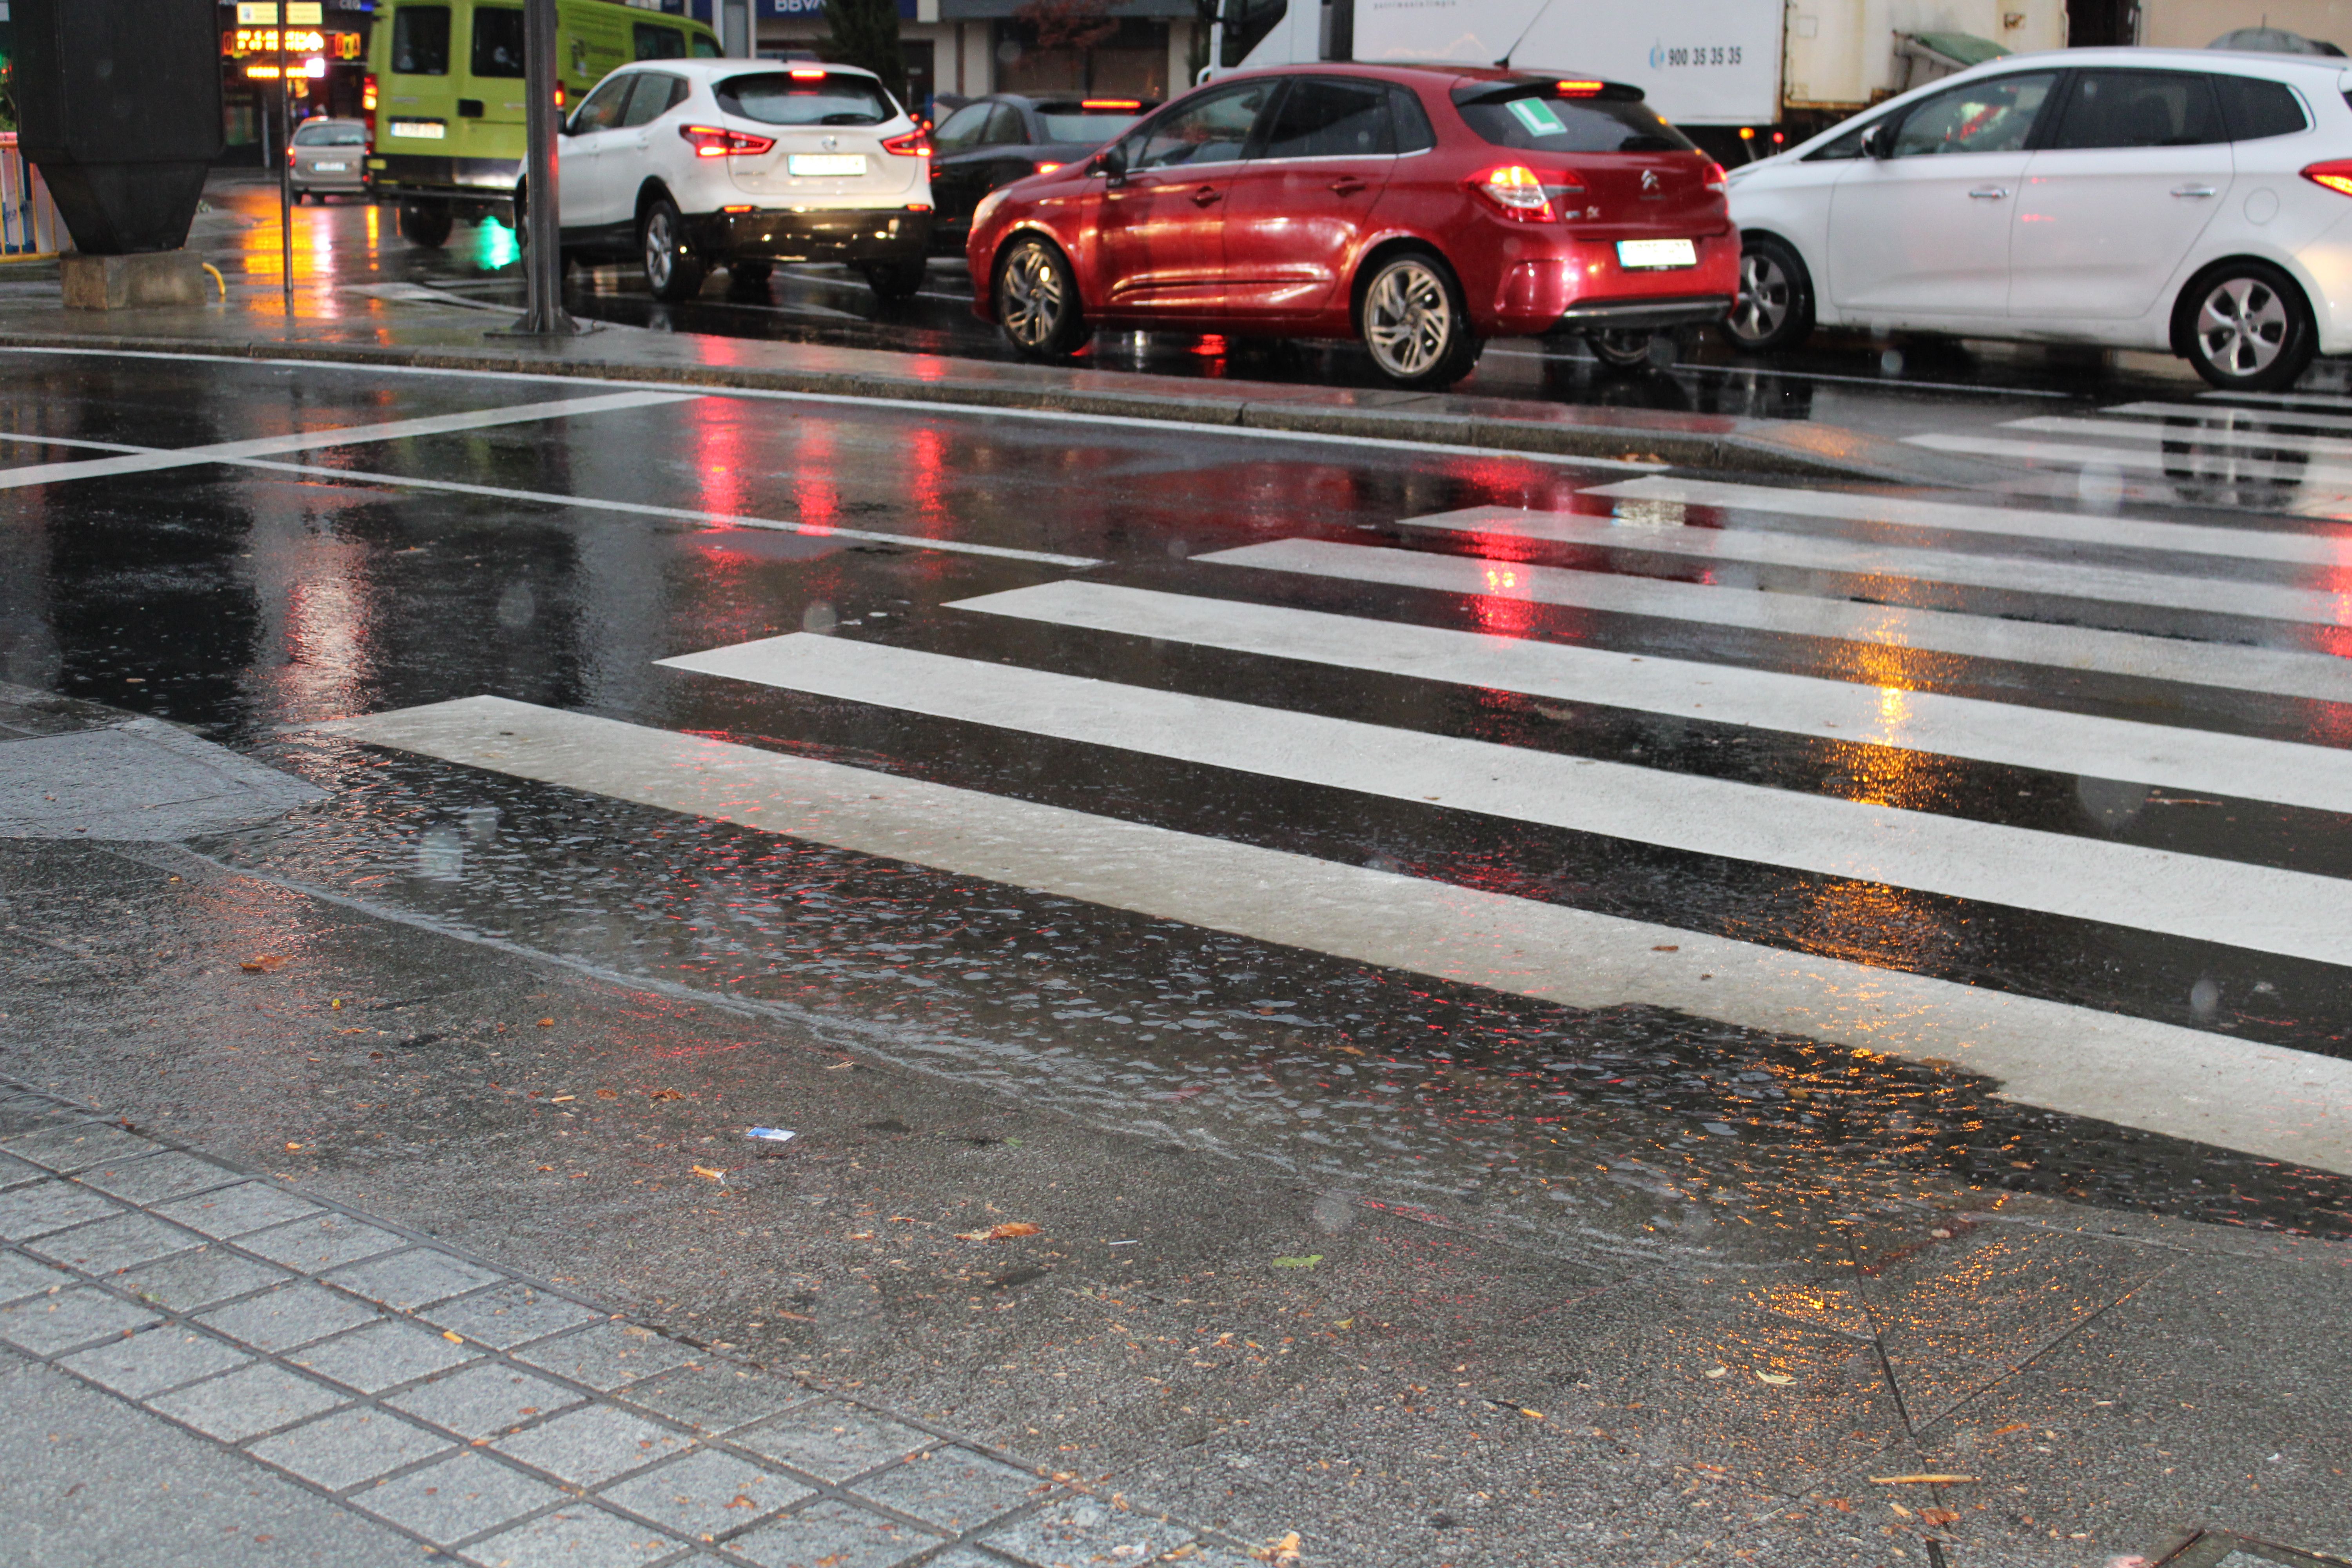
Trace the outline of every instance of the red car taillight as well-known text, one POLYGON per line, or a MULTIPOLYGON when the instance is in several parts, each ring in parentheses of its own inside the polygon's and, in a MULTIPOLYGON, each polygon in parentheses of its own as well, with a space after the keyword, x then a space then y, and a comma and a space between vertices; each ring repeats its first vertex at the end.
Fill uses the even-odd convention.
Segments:
POLYGON ((1044 174, 1051 173, 1064 166, 1060 162, 1038 162, 1034 164, 1034 173, 1037 174, 1044 174))
POLYGON ((694 149, 698 158, 760 155, 768 153, 775 144, 774 139, 752 135, 724 129, 695 125, 683 125, 678 132, 694 149))
POLYGON ((1489 202, 1505 217, 1516 222, 1542 223, 1559 221, 1559 214, 1553 205, 1553 196, 1583 195, 1586 187, 1572 174, 1554 174, 1549 182, 1524 163, 1495 167, 1469 180, 1470 188, 1489 202))
POLYGON ((1727 190, 1727 174, 1717 162, 1707 160, 1704 175, 1704 188, 1712 193, 1721 194, 1727 190))
POLYGON ((2352 196, 2352 159, 2339 159, 2315 163, 2300 170, 2302 176, 2341 195, 2352 196))
POLYGON ((883 140, 880 144, 886 152, 895 155, 928 158, 933 156, 935 150, 927 132, 919 126, 913 131, 901 135, 883 140))

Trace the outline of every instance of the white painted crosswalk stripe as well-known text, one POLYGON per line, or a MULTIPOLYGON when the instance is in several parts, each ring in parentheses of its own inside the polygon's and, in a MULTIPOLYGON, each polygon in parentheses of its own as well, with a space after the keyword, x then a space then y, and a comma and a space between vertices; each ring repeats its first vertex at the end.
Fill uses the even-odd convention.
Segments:
POLYGON ((159 471, 215 462, 272 457, 293 452, 394 441, 673 404, 704 395, 696 392, 637 391, 565 399, 353 426, 329 427, 270 437, 99 458, 80 459, 0 469, 0 489, 86 479, 159 471))
MULTIPOLYGON (((1903 437, 1906 443, 1938 451, 2078 467, 2098 465, 2121 470, 2165 472, 2186 459, 2134 447, 2076 446, 2062 443, 1950 433, 1924 433, 1903 437)), ((2352 484, 2352 467, 2231 458, 2231 477, 2238 480, 2258 479, 2342 485, 2352 484)))
POLYGON ((1817 519, 1869 522, 1928 530, 2062 541, 2093 545, 2327 565, 2352 563, 2352 531, 2291 532, 2238 529, 2036 509, 2011 509, 1841 491, 1780 488, 1666 478, 1646 478, 1592 488, 1580 492, 1618 500, 1688 505, 1817 519))
POLYGON ((2352 410, 2352 396, 2338 395, 2208 391, 2198 395, 2199 400, 2218 403, 2235 403, 2298 407, 2330 408, 2352 410))
POLYGON ((2347 884, 2328 878, 1570 756, 808 634, 792 634, 660 661, 672 668, 1175 760, 1721 857, 2092 921, 2126 918, 2143 930, 2325 963, 2352 964, 2352 923, 2339 919, 2347 884))
POLYGON ((338 722, 324 731, 453 763, 1364 963, 1580 1008, 1643 1005, 1958 1068, 1990 1077, 2016 1102, 2352 1174, 2352 1063, 2096 1010, 1141 825, 486 696, 338 722))
POLYGON ((1931 692, 1593 648, 1087 582, 1064 581, 961 600, 953 608, 1362 670, 1985 762, 2352 813, 2352 752, 2031 708, 1931 692))
POLYGON ((2352 661, 2323 654, 2231 645, 1790 594, 1496 561, 1484 558, 1308 540, 1282 540, 1197 556, 1201 563, 1589 609, 1857 643, 2329 701, 2352 702, 2352 661))
POLYGON ((1570 514, 1485 507, 1405 520, 1402 526, 1470 535, 1666 553, 1694 558, 1935 583, 2329 626, 2341 624, 2346 609, 2340 594, 2274 584, 2236 582, 2082 563, 1868 544, 1831 538, 1774 531, 1633 526, 1570 514))
POLYGON ((2241 449, 2275 455, 2301 454, 2336 458, 2352 455, 2352 440, 2324 436, 2229 427, 2191 428, 2123 420, 2064 416, 2039 416, 2005 421, 2000 427, 2039 434, 2197 445, 2206 448, 2241 449))
POLYGON ((2194 420, 2200 425, 2233 428, 2264 428, 2274 427, 2331 431, 2352 431, 2352 415, 2274 409, 2249 409, 2206 404, 2141 401, 2109 406, 2103 411, 2111 415, 2130 415, 2174 420, 2194 420))

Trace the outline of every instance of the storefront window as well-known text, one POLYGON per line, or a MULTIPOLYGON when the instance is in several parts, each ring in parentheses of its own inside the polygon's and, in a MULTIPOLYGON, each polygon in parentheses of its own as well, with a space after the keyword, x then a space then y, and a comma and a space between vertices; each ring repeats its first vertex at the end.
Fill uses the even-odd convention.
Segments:
POLYGON ((1163 20, 1130 17, 1118 20, 1116 32, 1106 41, 1087 48, 1038 47, 1034 27, 1020 19, 1010 18, 995 21, 996 90, 1024 94, 1097 93, 1160 100, 1169 95, 1169 24, 1163 20))

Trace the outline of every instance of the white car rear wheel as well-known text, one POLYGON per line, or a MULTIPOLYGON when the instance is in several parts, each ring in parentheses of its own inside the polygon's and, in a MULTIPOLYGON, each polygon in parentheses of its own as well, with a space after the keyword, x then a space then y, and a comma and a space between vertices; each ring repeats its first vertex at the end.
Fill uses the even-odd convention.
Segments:
POLYGON ((2201 377, 2217 388, 2232 391, 2273 390, 2292 385, 2308 366, 2316 350, 2316 331, 2311 310, 2300 289, 2281 270, 2261 261, 2231 261, 2195 280, 2180 300, 2175 338, 2201 377))

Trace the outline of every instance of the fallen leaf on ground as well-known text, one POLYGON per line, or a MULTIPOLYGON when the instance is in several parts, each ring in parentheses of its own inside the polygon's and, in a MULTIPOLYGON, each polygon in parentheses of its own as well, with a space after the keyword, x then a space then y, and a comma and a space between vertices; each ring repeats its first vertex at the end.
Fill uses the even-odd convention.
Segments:
POLYGON ((1929 1526, 1947 1526, 1958 1522, 1961 1516, 1957 1510, 1939 1508, 1928 1508, 1919 1510, 1919 1518, 1929 1526))
POLYGON ((1777 1386, 1785 1386, 1792 1384, 1796 1380, 1792 1375, 1769 1373, 1759 1371, 1754 1373, 1759 1382, 1777 1386))
POLYGON ((607 1088, 596 1089, 596 1097, 601 1100, 615 1100, 620 1097, 617 1090, 607 1088))
POLYGON ((1526 1407, 1520 1407, 1518 1413, 1523 1416, 1532 1420, 1540 1421, 1544 1419, 1543 1413, 1536 1409, 1526 1407))
POLYGON ((1274 1267, 1286 1268, 1314 1268, 1323 1261, 1323 1255, 1305 1255, 1307 1256, 1277 1258, 1271 1260, 1274 1267))
POLYGON ((354 1026, 337 1030, 338 1035, 365 1034, 372 1032, 367 1026, 354 1026))
POLYGON ((723 1179, 726 1173, 723 1169, 715 1169, 697 1164, 690 1167, 694 1174, 710 1179, 723 1179))
POLYGON ((1972 1475, 1939 1473, 1912 1473, 1880 1477, 1876 1476, 1867 1478, 1872 1484, 1884 1485, 1912 1484, 1964 1484, 1976 1483, 1979 1479, 1972 1475))
POLYGON ((1898 1502, 1892 1502, 1889 1507, 1900 1517, 1907 1519, 1913 1517, 1912 1511, 1898 1502))
POLYGON ((1290 1531, 1276 1541, 1252 1551, 1251 1555, 1255 1560, 1279 1565, 1298 1563, 1301 1559, 1301 1539, 1297 1532, 1290 1531))
POLYGON ((1706 1371, 1703 1375, 1711 1379, 1717 1379, 1727 1375, 1729 1369, 1725 1365, 1719 1365, 1706 1371))
POLYGON ((556 1168, 551 1164, 543 1164, 536 1167, 537 1172, 551 1172, 556 1168))
POLYGON ((956 1234, 957 1238, 976 1241, 1015 1238, 1042 1234, 1042 1226, 1025 1222, 1004 1222, 987 1229, 956 1234))
POLYGON ((552 1017, 544 1017, 537 1021, 537 1026, 543 1027, 552 1027, 555 1022, 552 1017))
POLYGON ((284 966, 289 961, 286 955, 265 953, 241 962, 239 967, 246 973, 263 973, 275 971, 284 966))
POLYGON ((571 1101, 576 1099, 576 1096, 566 1094, 552 1097, 550 1103, 560 1103, 571 1101))
POLYGON ((288 1152, 299 1152, 303 1147, 302 1143, 290 1142, 284 1146, 288 1152))
POLYGON ((465 1342, 462 1336, 452 1331, 443 1331, 443 1337, 451 1342, 461 1344, 465 1342))
POLYGON ((683 1092, 673 1089, 661 1089, 648 1091, 648 1098, 655 1100, 672 1100, 684 1099, 683 1092))
POLYGON ((2018 1422, 2010 1424, 1996 1429, 1987 1436, 1998 1436, 2029 1429, 2026 1423, 2018 1422))
POLYGON ((756 1509, 760 1506, 747 1495, 740 1493, 731 1501, 723 1506, 728 1509, 756 1509))

